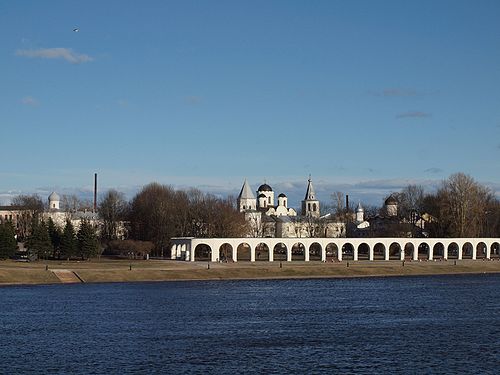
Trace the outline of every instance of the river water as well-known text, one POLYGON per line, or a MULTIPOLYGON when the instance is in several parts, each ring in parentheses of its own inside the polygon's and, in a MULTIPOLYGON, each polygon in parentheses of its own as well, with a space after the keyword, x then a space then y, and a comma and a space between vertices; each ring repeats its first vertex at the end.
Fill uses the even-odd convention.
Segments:
POLYGON ((265 281, 214 281, 192 282, 94 284, 9 287, 0 288, 0 374, 30 373, 81 374, 235 374, 239 373, 258 374, 349 374, 414 373, 425 374, 497 374, 500 369, 500 275, 470 275, 466 276, 445 276, 265 281))

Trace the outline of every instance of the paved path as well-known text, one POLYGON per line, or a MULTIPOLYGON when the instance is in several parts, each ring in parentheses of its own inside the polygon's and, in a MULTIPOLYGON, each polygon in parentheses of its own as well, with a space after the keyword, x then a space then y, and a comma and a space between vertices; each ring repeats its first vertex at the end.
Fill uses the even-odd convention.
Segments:
POLYGON ((62 283, 80 283, 84 281, 74 272, 70 270, 64 269, 55 269, 51 271, 53 272, 53 273, 61 282, 62 283))

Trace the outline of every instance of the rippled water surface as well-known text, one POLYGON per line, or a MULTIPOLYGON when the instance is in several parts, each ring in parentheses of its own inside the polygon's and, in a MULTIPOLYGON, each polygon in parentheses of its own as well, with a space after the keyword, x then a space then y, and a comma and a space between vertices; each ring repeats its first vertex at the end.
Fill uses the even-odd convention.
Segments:
POLYGON ((0 288, 0 373, 122 374, 127 373, 201 373, 225 374, 248 373, 295 373, 299 374, 332 373, 444 373, 497 374, 500 369, 500 275, 311 280, 184 282, 129 284, 62 285, 0 288))

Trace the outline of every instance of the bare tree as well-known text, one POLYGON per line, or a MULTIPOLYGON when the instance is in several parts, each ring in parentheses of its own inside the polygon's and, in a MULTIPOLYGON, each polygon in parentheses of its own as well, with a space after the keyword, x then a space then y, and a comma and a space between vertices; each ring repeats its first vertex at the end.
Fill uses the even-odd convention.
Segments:
POLYGON ((12 206, 14 206, 20 211, 19 216, 17 219, 17 227, 18 241, 22 241, 31 235, 33 227, 32 226, 33 223, 38 223, 44 210, 44 205, 42 199, 36 194, 31 195, 21 195, 15 196, 12 200, 12 206))
POLYGON ((82 206, 81 201, 76 195, 72 194, 71 195, 63 194, 61 198, 61 209, 66 212, 69 213, 75 212, 79 210, 81 206, 82 206))
POLYGON ((422 214, 424 198, 424 190, 423 186, 419 185, 409 185, 404 188, 399 193, 395 194, 398 201, 398 216, 411 219, 412 213, 422 214))
POLYGON ((101 229, 101 237, 106 240, 117 240, 120 236, 120 224, 126 217, 128 208, 128 204, 123 193, 110 189, 104 196, 100 202, 98 208, 98 212, 102 222, 101 229))
POLYGON ((132 239, 146 241, 151 241, 155 244, 156 250, 160 253, 167 248, 172 237, 181 236, 208 237, 240 237, 248 234, 248 227, 243 214, 236 209, 236 200, 230 197, 222 199, 210 194, 206 194, 194 189, 187 191, 177 191, 169 186, 153 183, 144 187, 132 200, 130 212, 130 222, 132 239))
POLYGON ((438 216, 439 220, 448 224, 449 234, 454 237, 479 237, 485 233, 485 225, 487 217, 488 207, 494 200, 493 195, 489 189, 479 184, 471 177, 463 173, 457 173, 452 175, 446 180, 443 183, 437 194, 439 205, 439 211, 438 216))
POLYGON ((339 218, 343 217, 345 213, 346 209, 345 202, 345 194, 339 191, 335 191, 331 196, 333 208, 333 213, 339 218))

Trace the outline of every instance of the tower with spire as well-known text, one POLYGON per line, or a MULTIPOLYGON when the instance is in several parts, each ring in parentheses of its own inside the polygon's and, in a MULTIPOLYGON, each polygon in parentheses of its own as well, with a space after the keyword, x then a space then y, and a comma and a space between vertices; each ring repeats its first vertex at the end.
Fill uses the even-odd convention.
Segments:
POLYGON ((302 202, 302 215, 307 217, 307 216, 316 218, 320 218, 320 207, 319 200, 317 200, 311 178, 311 176, 309 176, 307 188, 305 198, 302 202))
POLYGON ((257 201, 246 179, 245 180, 237 200, 237 204, 240 212, 243 212, 251 210, 256 210, 257 202, 257 201))

